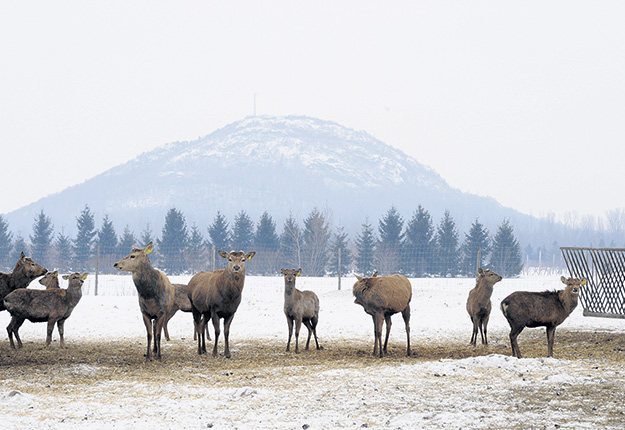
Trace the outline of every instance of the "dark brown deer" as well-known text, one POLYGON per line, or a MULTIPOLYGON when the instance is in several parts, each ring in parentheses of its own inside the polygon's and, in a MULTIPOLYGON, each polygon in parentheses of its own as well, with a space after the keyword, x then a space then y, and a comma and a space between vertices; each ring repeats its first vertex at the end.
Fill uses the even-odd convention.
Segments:
POLYGON ((153 249, 151 241, 144 249, 133 247, 132 252, 114 264, 116 270, 132 272, 132 277, 139 296, 139 304, 147 334, 147 346, 146 361, 152 360, 151 349, 152 340, 154 337, 154 355, 157 360, 161 360, 161 333, 168 314, 173 306, 175 293, 174 287, 165 274, 154 268, 149 260, 148 255, 153 249))
POLYGON ((406 355, 411 356, 410 339, 410 303, 412 295, 411 284, 405 276, 398 274, 387 276, 377 277, 377 271, 371 278, 363 278, 357 275, 357 281, 353 287, 353 293, 355 297, 355 303, 362 305, 366 313, 372 316, 374 324, 374 335, 375 339, 373 355, 379 355, 380 358, 387 354, 387 346, 391 328, 391 316, 401 311, 405 324, 407 342, 406 355), (382 348, 381 335, 384 322, 386 322, 386 335, 384 345, 382 348))
POLYGON ((491 298, 494 284, 501 281, 502 277, 493 272, 489 269, 484 270, 479 268, 475 287, 470 291, 467 301, 466 308, 473 324, 473 330, 470 344, 476 347, 478 328, 480 333, 482 344, 488 345, 487 334, 487 327, 491 310, 491 298))
POLYGON ((304 323, 308 330, 308 336, 305 349, 308 350, 311 337, 314 334, 316 349, 320 349, 317 337, 316 331, 319 315, 319 301, 317 295, 311 291, 300 291, 295 288, 296 277, 301 276, 301 269, 281 269, 281 273, 284 275, 285 283, 284 306, 284 311, 287 321, 289 333, 286 351, 290 351, 290 345, 294 324, 295 326, 295 352, 298 353, 298 341, 301 324, 304 323))
POLYGON ((0 311, 5 310, 3 299, 11 292, 19 288, 25 288, 36 278, 45 274, 47 270, 35 262, 30 258, 25 256, 23 252, 22 252, 11 274, 0 273, 0 311))
POLYGON ((224 337, 225 345, 224 354, 226 358, 230 358, 229 341, 230 326, 235 313, 241 301, 241 294, 244 286, 246 261, 250 261, 256 252, 232 251, 228 253, 219 249, 219 256, 228 260, 227 268, 210 272, 200 272, 192 277, 188 284, 192 295, 191 300, 193 308, 194 321, 199 328, 197 329, 198 337, 198 354, 206 353, 205 338, 205 326, 212 318, 215 337, 215 341, 212 355, 217 356, 218 341, 220 334, 220 319, 224 319, 224 337))
POLYGON ((64 324, 82 297, 82 285, 87 277, 87 273, 74 273, 70 275, 63 275, 64 279, 69 280, 68 289, 54 288, 42 290, 24 288, 18 289, 8 294, 3 300, 6 308, 12 317, 7 329, 11 347, 15 349, 13 335, 17 342, 17 348, 22 348, 22 343, 18 331, 21 326, 26 319, 32 322, 47 322, 47 330, 46 345, 49 346, 52 340, 52 333, 56 323, 60 338, 60 347, 64 347, 64 324))
POLYGON ((561 280, 566 286, 564 290, 539 292, 532 292, 518 291, 511 294, 501 302, 501 309, 511 328, 510 337, 512 355, 521 358, 520 350, 516 339, 525 327, 533 328, 542 326, 546 327, 548 346, 548 356, 553 357, 553 346, 556 327, 560 325, 571 313, 577 306, 581 285, 585 285, 585 279, 569 278, 562 276, 561 280))

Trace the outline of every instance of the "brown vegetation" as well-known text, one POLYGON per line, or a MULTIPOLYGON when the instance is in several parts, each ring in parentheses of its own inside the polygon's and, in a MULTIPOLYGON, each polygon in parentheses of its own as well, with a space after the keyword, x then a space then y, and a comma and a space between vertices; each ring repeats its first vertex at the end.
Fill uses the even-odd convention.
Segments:
POLYGON ((154 355, 157 360, 161 360, 161 333, 167 317, 174 303, 175 289, 165 274, 153 268, 147 255, 153 251, 151 241, 144 249, 133 247, 132 252, 114 264, 115 269, 132 272, 132 277, 139 296, 139 303, 147 333, 147 347, 146 360, 151 360, 151 342, 154 337, 154 355))
POLYGON ((319 300, 316 294, 311 291, 300 291, 295 288, 296 277, 301 275, 301 269, 281 269, 281 273, 284 275, 285 283, 284 306, 284 311, 287 321, 289 333, 286 351, 290 351, 290 344, 292 336, 294 323, 295 323, 295 352, 298 353, 298 341, 301 324, 304 323, 308 330, 308 336, 305 349, 308 350, 311 337, 311 334, 314 334, 316 349, 320 349, 317 337, 316 331, 319 315, 319 300))
POLYGON ((198 354, 206 353, 205 338, 204 333, 206 325, 212 318, 215 335, 215 341, 213 351, 213 356, 217 356, 218 341, 220 333, 220 319, 224 319, 224 336, 225 346, 224 353, 225 357, 230 358, 229 339, 229 331, 232 320, 241 300, 241 294, 244 286, 246 261, 251 260, 255 252, 232 251, 228 253, 219 249, 218 254, 223 258, 228 259, 227 268, 211 272, 200 272, 192 277, 188 284, 191 292, 191 299, 195 324, 199 326, 198 332, 198 354))
POLYGON ((47 322, 47 332, 46 345, 49 346, 52 340, 52 333, 56 323, 60 338, 60 346, 64 348, 64 323, 70 315, 82 296, 82 286, 88 274, 74 273, 70 275, 64 275, 64 279, 69 280, 68 289, 53 288, 41 290, 22 288, 9 293, 4 300, 6 308, 12 317, 7 329, 11 347, 15 348, 13 337, 14 335, 17 342, 17 348, 22 348, 22 343, 18 331, 21 326, 26 319, 32 322, 47 322))
POLYGON ((377 271, 372 278, 363 278, 356 274, 357 281, 353 287, 353 293, 355 297, 355 303, 362 305, 366 313, 372 316, 374 324, 374 338, 375 336, 373 355, 377 355, 379 349, 379 357, 383 357, 387 352, 387 346, 391 328, 391 316, 400 311, 404 320, 407 339, 406 355, 411 356, 410 341, 410 303, 412 296, 412 290, 410 282, 404 275, 396 274, 377 278, 377 271), (383 348, 381 341, 381 335, 384 322, 386 322, 386 335, 383 348))
POLYGON ((487 334, 487 327, 492 306, 491 299, 494 284, 501 281, 502 277, 493 272, 489 269, 484 270, 479 268, 475 287, 470 291, 467 301, 466 308, 473 324, 473 330, 470 344, 476 346, 478 328, 480 333, 482 344, 488 345, 487 334))
POLYGON ((548 356, 553 357, 553 346, 556 327, 564 321, 577 306, 580 290, 583 280, 575 278, 567 278, 562 275, 561 280, 566 286, 565 290, 538 292, 532 292, 518 291, 511 294, 501 302, 501 310, 511 326, 510 337, 512 355, 521 358, 520 350, 516 339, 525 327, 546 327, 548 346, 548 356))

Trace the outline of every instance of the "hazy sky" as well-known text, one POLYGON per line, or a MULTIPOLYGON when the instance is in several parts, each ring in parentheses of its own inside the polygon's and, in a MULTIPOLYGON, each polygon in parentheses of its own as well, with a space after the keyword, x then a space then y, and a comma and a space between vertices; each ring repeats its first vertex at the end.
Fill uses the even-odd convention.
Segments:
MULTIPOLYGON (((461 190, 494 197, 504 205, 538 216, 570 212, 599 215, 610 209, 625 207, 625 25, 625 1, 535 1, 511 2, 413 1, 179 1, 79 1, 3 2, 0 8, 0 140, 2 147, 0 178, 0 213, 7 212, 78 183, 164 143, 197 138, 254 113, 254 94, 258 115, 308 115, 367 132, 433 168, 453 186, 461 190)), ((150 181, 150 171, 137 172, 136 181, 150 181)))

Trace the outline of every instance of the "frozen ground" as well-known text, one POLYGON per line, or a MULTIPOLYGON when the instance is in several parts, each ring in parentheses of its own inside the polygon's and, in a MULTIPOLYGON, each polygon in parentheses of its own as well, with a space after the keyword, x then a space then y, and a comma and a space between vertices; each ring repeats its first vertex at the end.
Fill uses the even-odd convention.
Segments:
MULTIPOLYGON (((580 305, 557 331, 553 358, 547 359, 544 329, 526 329, 518 339, 525 359, 510 358, 507 323, 498 308, 499 302, 512 291, 562 288, 558 276, 505 279, 494 287, 489 346, 468 347, 472 327, 465 309, 467 293, 476 283, 471 279, 412 279, 413 291, 411 329, 415 357, 405 358, 405 332, 400 314, 394 317, 389 358, 372 358, 373 334, 371 318, 352 300, 351 287, 355 278, 345 278, 340 292, 335 278, 298 278, 297 287, 317 292, 321 305, 318 331, 323 349, 286 354, 286 322, 282 311, 283 278, 247 277, 241 305, 231 326, 232 359, 197 356, 190 315, 180 312, 169 322, 170 342, 163 341, 163 362, 143 362, 146 338, 130 276, 104 276, 99 279, 99 296, 94 296, 94 278, 89 278, 84 288, 86 293, 65 326, 66 349, 60 349, 56 332, 51 348, 45 348, 45 324, 25 323, 20 331, 25 348, 12 352, 4 329, 10 320, 7 312, 0 313, 0 421, 3 429, 92 428, 255 428, 302 429, 353 428, 619 428, 625 427, 625 320, 584 318, 580 305)), ((186 282, 189 277, 173 277, 173 282, 186 282)))

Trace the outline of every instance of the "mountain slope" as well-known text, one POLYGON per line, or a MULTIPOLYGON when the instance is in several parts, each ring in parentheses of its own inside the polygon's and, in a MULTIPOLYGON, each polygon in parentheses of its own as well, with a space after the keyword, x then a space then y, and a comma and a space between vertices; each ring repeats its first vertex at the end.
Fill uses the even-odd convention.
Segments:
POLYGON ((301 221, 316 207, 326 214, 335 226, 340 225, 353 235, 367 219, 375 226, 392 205, 396 207, 407 221, 419 204, 430 211, 436 224, 445 210, 450 210, 462 233, 477 217, 492 230, 505 218, 524 217, 517 212, 504 208, 492 199, 463 193, 450 187, 436 172, 364 132, 351 130, 335 123, 307 117, 250 117, 231 124, 195 141, 169 143, 135 158, 87 181, 6 215, 11 229, 26 237, 31 233, 34 218, 42 209, 52 220, 58 232, 62 227, 67 235, 74 236, 76 219, 85 205, 89 206, 99 227, 105 214, 109 215, 119 234, 127 224, 138 235, 149 223, 153 232, 159 237, 166 212, 174 206, 183 212, 189 225, 196 223, 204 234, 219 210, 231 221, 243 209, 256 221, 265 210, 273 217, 279 231, 290 212, 301 221))

